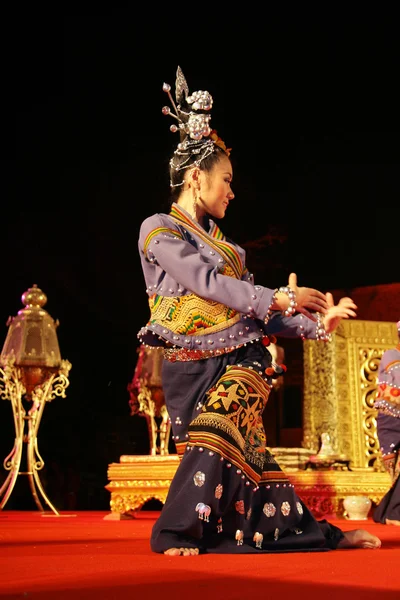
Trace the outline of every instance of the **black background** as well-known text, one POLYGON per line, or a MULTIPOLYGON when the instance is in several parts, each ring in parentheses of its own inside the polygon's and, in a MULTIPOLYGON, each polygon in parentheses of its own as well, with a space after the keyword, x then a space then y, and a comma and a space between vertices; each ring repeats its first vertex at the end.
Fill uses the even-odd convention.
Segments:
MULTIPOLYGON (((22 308, 21 294, 35 283, 48 295, 47 311, 60 322, 58 335, 62 356, 73 364, 66 399, 58 398, 46 408, 39 434, 39 447, 46 464, 42 477, 57 508, 108 509, 107 466, 122 454, 147 453, 148 447, 144 418, 130 416, 127 387, 134 373, 138 329, 147 321, 148 309, 137 250, 139 223, 153 212, 165 210, 168 193, 168 161, 177 139, 168 129, 173 120, 160 113, 169 98, 161 91, 164 80, 174 86, 177 65, 181 65, 191 91, 207 89, 215 98, 211 123, 232 150, 235 198, 221 227, 228 236, 245 245, 264 239, 257 251, 249 254, 249 268, 256 271, 258 282, 271 287, 285 283, 291 270, 298 274, 299 284, 327 290, 399 282, 399 40, 396 16, 382 7, 379 12, 319 11, 285 5, 280 13, 266 4, 236 11, 200 4, 190 13, 172 4, 146 10, 92 15, 20 13, 4 25, 3 48, 3 133, 1 244, 2 280, 0 311, 5 339, 7 317, 22 308), (72 488, 79 499, 71 506, 66 499, 72 488)), ((10 404, 0 404, 0 460, 11 450, 14 438, 10 404)), ((19 481, 6 508, 30 507, 30 494, 19 481)))

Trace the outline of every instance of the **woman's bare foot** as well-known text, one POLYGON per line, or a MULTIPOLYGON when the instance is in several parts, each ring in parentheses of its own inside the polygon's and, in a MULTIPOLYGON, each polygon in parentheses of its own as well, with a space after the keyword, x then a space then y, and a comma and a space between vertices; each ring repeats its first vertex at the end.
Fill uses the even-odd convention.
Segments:
POLYGON ((400 526, 400 521, 398 520, 396 520, 386 519, 386 524, 391 525, 393 525, 400 526))
POLYGON ((346 531, 342 533, 344 533, 344 537, 338 545, 338 548, 359 548, 376 549, 381 547, 381 540, 377 537, 363 529, 355 529, 357 530, 346 531))
POLYGON ((171 548, 165 551, 164 552, 165 555, 176 556, 191 556, 198 555, 199 553, 199 549, 197 548, 185 548, 181 547, 183 548, 171 548))

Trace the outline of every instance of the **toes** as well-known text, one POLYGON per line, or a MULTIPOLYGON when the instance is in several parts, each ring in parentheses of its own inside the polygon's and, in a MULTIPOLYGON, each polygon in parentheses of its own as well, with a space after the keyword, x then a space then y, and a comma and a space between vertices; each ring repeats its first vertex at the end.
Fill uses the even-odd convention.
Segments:
POLYGON ((171 548, 165 551, 164 552, 165 555, 175 556, 179 556, 181 553, 180 549, 176 548, 171 548))
POLYGON ((379 549, 381 546, 381 544, 376 544, 369 542, 364 542, 362 545, 363 548, 370 549, 379 549))
POLYGON ((187 556, 198 555, 199 553, 199 549, 197 548, 186 548, 183 547, 179 548, 171 548, 165 551, 164 552, 165 555, 174 556, 187 556))
POLYGON ((181 554, 184 556, 194 556, 199 554, 199 549, 197 548, 182 548, 181 550, 181 554))
POLYGON ((400 521, 398 520, 396 520, 386 519, 386 524, 398 526, 400 526, 400 521))

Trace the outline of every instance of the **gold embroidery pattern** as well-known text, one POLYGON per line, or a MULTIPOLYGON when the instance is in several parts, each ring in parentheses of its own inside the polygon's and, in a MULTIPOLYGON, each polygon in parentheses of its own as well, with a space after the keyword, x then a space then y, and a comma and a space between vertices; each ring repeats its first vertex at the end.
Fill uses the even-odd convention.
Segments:
POLYGON ((201 413, 193 420, 189 427, 190 443, 197 446, 203 446, 220 453, 246 474, 249 480, 256 482, 260 480, 266 462, 271 462, 272 467, 280 470, 276 462, 269 460, 270 456, 266 449, 266 438, 261 415, 268 398, 270 388, 262 378, 254 371, 246 368, 232 366, 227 368, 225 373, 207 394, 201 413))
POLYGON ((251 445, 255 447, 259 444, 265 446, 265 435, 261 420, 261 415, 269 395, 270 388, 258 374, 249 369, 232 366, 227 368, 226 373, 222 376, 214 387, 209 390, 206 401, 202 409, 203 412, 209 412, 222 415, 232 421, 244 440, 250 440, 251 445))
POLYGON ((166 328, 175 333, 183 335, 197 335, 195 336, 207 335, 224 330, 232 326, 240 320, 240 314, 225 305, 215 302, 211 302, 200 297, 194 294, 189 294, 181 297, 168 297, 155 295, 149 298, 149 303, 151 315, 149 324, 157 324, 166 328))
POLYGON ((222 436, 220 432, 190 431, 190 445, 196 447, 210 450, 219 454, 225 458, 227 466, 232 468, 237 467, 245 476, 249 481, 255 484, 259 482, 263 467, 263 462, 260 456, 258 456, 258 464, 252 464, 244 454, 238 450, 235 444, 222 436))
POLYGON ((191 423, 189 427, 190 429, 190 438, 192 442, 194 438, 194 428, 217 430, 224 432, 233 440, 239 449, 243 452, 245 444, 243 439, 240 433, 232 422, 225 417, 216 414, 206 413, 197 416, 191 423))
POLYGON ((227 276, 235 278, 235 273, 231 266, 227 263, 223 266, 223 267, 219 269, 219 272, 224 275, 227 276))
POLYGON ((259 482, 259 486, 264 485, 280 482, 279 483, 285 482, 289 482, 288 478, 283 471, 279 470, 278 471, 274 471, 270 470, 272 471, 263 471, 262 475, 259 482))

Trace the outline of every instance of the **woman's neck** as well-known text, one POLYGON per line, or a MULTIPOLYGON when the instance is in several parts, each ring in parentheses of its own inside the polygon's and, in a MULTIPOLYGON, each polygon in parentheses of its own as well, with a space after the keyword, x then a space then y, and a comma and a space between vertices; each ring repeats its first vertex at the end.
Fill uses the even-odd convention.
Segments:
POLYGON ((195 203, 193 195, 190 190, 186 191, 182 191, 179 197, 176 202, 182 208, 190 215, 193 220, 197 222, 202 226, 204 222, 205 212, 199 205, 195 203))

